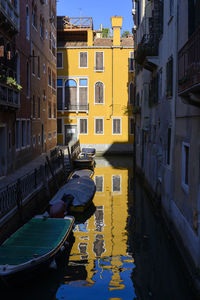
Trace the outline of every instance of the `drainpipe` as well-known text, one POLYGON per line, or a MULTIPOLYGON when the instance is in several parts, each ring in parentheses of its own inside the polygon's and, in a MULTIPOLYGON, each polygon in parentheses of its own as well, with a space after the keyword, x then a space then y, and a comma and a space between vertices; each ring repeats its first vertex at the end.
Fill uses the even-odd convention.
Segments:
POLYGON ((113 115, 113 104, 114 106, 113 101, 114 87, 113 88, 114 81, 113 75, 114 76, 113 72, 114 74, 113 69, 113 45, 112 47, 112 112, 110 116, 110 119, 113 115))

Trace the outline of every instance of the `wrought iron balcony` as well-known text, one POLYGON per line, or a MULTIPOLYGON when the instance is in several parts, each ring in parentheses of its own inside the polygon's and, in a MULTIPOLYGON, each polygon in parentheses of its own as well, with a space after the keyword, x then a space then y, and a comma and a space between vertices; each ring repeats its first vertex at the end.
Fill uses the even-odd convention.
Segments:
POLYGON ((70 111, 87 112, 89 109, 89 104, 83 104, 85 105, 78 104, 76 105, 66 104, 64 108, 65 111, 70 111))
POLYGON ((143 38, 136 51, 136 62, 141 65, 143 64, 147 56, 158 56, 158 48, 159 44, 158 39, 158 35, 156 34, 145 34, 143 37, 143 38))
POLYGON ((4 110, 11 109, 17 109, 21 106, 20 105, 19 91, 11 87, 8 87, 7 85, 0 83, 0 111, 2 106, 4 110))
POLYGON ((178 87, 179 95, 183 96, 188 99, 185 100, 191 104, 196 102, 200 104, 200 50, 199 52, 200 46, 200 25, 187 42, 179 52, 178 57, 178 87))
POLYGON ((4 22, 2 24, 8 32, 17 33, 19 30, 19 16, 17 10, 17 8, 8 0, 0 0, 0 20, 1 20, 4 22), (7 22, 5 22, 6 19, 7 22))
POLYGON ((93 27, 93 22, 91 17, 76 17, 70 18, 66 16, 62 17, 58 16, 60 17, 57 17, 57 30, 64 30, 62 31, 69 30, 75 30, 92 29, 93 27))

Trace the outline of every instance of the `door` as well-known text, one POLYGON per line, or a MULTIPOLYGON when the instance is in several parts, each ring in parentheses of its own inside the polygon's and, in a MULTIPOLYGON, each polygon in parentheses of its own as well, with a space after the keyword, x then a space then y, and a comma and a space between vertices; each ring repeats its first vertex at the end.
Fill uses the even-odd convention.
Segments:
POLYGON ((65 125, 65 145, 68 145, 78 140, 77 133, 77 125, 65 125))

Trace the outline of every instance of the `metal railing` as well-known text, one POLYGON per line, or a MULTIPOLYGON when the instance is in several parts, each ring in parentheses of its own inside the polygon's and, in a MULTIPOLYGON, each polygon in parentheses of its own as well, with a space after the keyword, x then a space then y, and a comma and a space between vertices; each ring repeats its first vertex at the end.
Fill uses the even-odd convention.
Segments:
POLYGON ((179 92, 180 92, 193 86, 200 83, 200 26, 199 26, 196 31, 195 31, 187 42, 179 52, 178 57, 178 76, 179 92))
POLYGON ((65 104, 64 110, 75 111, 88 111, 89 109, 89 104, 85 104, 81 105, 82 104, 75 105, 69 104, 65 104))
MULTIPOLYGON (((39 191, 42 187, 46 185, 52 177, 51 171, 47 163, 43 164, 29 173, 20 178, 15 182, 4 187, 0 191, 0 218, 10 211, 12 209, 16 207, 20 207, 23 201, 30 198, 35 192, 39 191)), ((64 157, 62 152, 58 153, 58 152, 50 158, 51 166, 54 173, 58 172, 63 166, 64 157)))
POLYGON ((91 17, 71 17, 73 18, 65 17, 57 17, 57 29, 60 30, 71 29, 69 30, 78 29, 83 29, 83 28, 87 29, 92 29, 93 27, 93 22, 91 17))
POLYGON ((16 9, 11 2, 12 1, 6 0, 0 0, 0 11, 10 22, 14 27, 17 32, 19 29, 19 17, 17 12, 16 9))
POLYGON ((10 107, 18 109, 20 105, 20 102, 19 91, 11 88, 4 84, 0 83, 0 105, 10 106, 10 107))

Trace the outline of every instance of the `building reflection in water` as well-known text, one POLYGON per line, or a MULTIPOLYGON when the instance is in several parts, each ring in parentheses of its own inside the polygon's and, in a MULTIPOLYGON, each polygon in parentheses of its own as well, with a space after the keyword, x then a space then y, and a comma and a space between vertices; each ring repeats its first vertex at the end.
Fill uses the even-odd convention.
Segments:
POLYGON ((82 293, 87 294, 87 299, 134 299, 135 295, 131 278, 131 274, 134 267, 134 261, 131 255, 128 254, 127 235, 128 202, 132 196, 129 192, 129 179, 132 173, 132 169, 127 167, 128 165, 116 168, 103 158, 97 158, 96 164, 94 180, 96 184, 96 193, 93 201, 96 209, 93 215, 84 223, 76 225, 74 230, 75 240, 69 260, 69 268, 76 266, 85 267, 84 271, 80 273, 80 278, 71 274, 71 278, 65 281, 65 285, 61 286, 57 293, 57 298, 60 299, 67 293, 71 295, 75 292, 74 299, 78 299, 82 293), (81 290, 86 286, 90 286, 91 290, 81 290), (73 289, 73 286, 79 286, 79 291, 73 289), (84 281, 84 276, 86 271, 87 276, 84 281))

